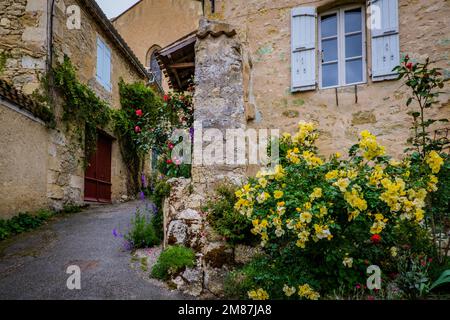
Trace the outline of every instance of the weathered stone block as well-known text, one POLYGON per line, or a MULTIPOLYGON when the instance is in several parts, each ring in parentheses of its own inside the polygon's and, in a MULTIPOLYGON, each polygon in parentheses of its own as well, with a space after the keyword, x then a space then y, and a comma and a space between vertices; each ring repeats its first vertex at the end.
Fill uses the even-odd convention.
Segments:
POLYGON ((229 265, 233 264, 233 250, 221 243, 215 244, 209 244, 205 251, 204 257, 203 258, 206 265, 213 268, 220 268, 225 265, 229 265))
POLYGON ((187 220, 201 220, 202 218, 200 214, 196 211, 192 209, 187 209, 183 211, 178 215, 179 220, 180 219, 187 220))
POLYGON ((168 229, 168 235, 167 233, 168 240, 168 244, 171 245, 176 244, 180 244, 185 245, 187 241, 188 232, 187 234, 188 229, 187 225, 182 222, 183 221, 177 220, 175 220, 170 222, 168 229))
MULTIPOLYGON (((28 0, 27 3, 26 7, 26 11, 46 11, 47 5, 47 1, 45 0, 28 0)), ((63 2, 61 1, 56 1, 59 2, 63 2)))
POLYGON ((34 58, 30 56, 24 56, 23 55, 21 65, 22 63, 22 68, 29 69, 44 69, 45 67, 45 61, 43 58, 39 59, 34 58))
POLYGON ((22 35, 22 41, 38 42, 43 43, 46 39, 46 29, 44 28, 38 27, 40 28, 32 27, 26 27, 22 35))
POLYGON ((63 199, 64 195, 64 189, 60 186, 53 184, 48 186, 47 195, 50 198, 55 200, 59 200, 63 199))
POLYGON ((358 112, 353 114, 352 123, 354 125, 361 125, 365 124, 376 123, 377 121, 375 115, 372 111, 360 111, 358 112))
POLYGON ((83 189, 84 187, 84 178, 76 175, 70 175, 70 186, 73 188, 83 189))
POLYGON ((226 276, 229 271, 225 268, 220 269, 206 268, 204 271, 204 287, 213 294, 218 297, 222 297, 224 293, 223 286, 226 276))

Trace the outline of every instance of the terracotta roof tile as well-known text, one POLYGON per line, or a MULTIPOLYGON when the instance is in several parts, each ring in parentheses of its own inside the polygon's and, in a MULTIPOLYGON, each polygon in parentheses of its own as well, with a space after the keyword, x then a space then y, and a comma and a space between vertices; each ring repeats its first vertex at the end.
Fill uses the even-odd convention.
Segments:
POLYGON ((54 124, 54 116, 51 110, 44 105, 39 103, 33 99, 29 96, 24 94, 15 88, 8 82, 4 80, 0 79, 0 97, 10 102, 16 104, 20 108, 25 110, 29 112, 38 118, 39 118, 48 124, 54 124))

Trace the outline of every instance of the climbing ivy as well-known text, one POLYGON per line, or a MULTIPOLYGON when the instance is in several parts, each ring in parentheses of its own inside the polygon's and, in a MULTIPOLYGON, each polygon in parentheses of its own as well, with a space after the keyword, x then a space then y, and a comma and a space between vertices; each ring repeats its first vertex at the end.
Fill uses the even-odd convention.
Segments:
POLYGON ((63 117, 63 121, 69 121, 74 124, 81 144, 84 140, 86 162, 95 151, 97 138, 97 128, 107 126, 111 118, 111 110, 106 102, 99 98, 92 89, 78 80, 76 74, 76 70, 67 56, 65 56, 64 61, 54 68, 53 72, 55 88, 59 89, 65 101, 63 105, 64 112, 63 117))

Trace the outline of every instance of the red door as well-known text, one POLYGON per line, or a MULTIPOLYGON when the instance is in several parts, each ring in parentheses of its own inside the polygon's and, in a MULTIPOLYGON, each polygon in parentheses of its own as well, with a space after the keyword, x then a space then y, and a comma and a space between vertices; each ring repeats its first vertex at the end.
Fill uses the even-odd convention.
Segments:
POLYGON ((112 140, 104 134, 99 133, 98 135, 96 152, 92 155, 85 173, 85 201, 106 202, 111 202, 111 158, 112 140))

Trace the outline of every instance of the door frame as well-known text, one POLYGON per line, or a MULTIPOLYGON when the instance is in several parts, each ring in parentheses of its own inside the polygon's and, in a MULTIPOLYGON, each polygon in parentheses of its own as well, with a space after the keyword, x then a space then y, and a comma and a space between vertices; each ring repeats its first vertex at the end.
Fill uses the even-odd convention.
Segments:
MULTIPOLYGON (((105 203, 112 203, 112 153, 113 141, 117 139, 103 130, 97 129, 97 150, 98 148, 98 140, 101 135, 104 138, 109 141, 110 151, 109 163, 110 171, 110 181, 106 181, 96 178, 88 177, 86 174, 87 169, 85 170, 84 175, 85 184, 84 193, 84 201, 90 202, 105 203), (96 183, 96 198, 86 196, 86 180, 96 183), (101 184, 108 185, 110 189, 109 199, 100 199, 98 191, 99 189, 99 183, 101 184)), ((97 167, 99 162, 97 157, 96 160, 96 165, 97 167)), ((96 149, 95 156, 98 157, 98 153, 96 149)))

